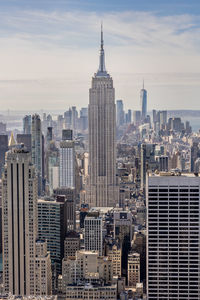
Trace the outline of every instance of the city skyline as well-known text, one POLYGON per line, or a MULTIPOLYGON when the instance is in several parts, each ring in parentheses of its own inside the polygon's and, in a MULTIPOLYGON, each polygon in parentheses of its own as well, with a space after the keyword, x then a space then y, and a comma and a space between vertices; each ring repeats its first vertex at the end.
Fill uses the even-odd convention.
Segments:
POLYGON ((135 110, 139 109, 139 96, 143 78, 149 97, 148 109, 178 109, 180 101, 184 109, 199 109, 195 96, 200 92, 199 83, 200 75, 197 63, 200 59, 199 51, 200 45, 198 40, 200 19, 200 6, 193 1, 189 4, 185 1, 176 1, 177 4, 154 1, 149 5, 145 0, 142 5, 134 1, 117 1, 115 6, 111 0, 107 5, 103 0, 101 5, 96 1, 72 1, 68 1, 66 6, 62 0, 55 4, 49 0, 44 3, 29 1, 28 4, 20 0, 17 4, 12 1, 2 1, 0 5, 1 9, 1 22, 2 28, 0 32, 2 67, 0 78, 1 95, 0 100, 7 105, 4 109, 30 109, 33 102, 36 108, 51 109, 63 109, 74 104, 79 106, 88 104, 88 89, 94 65, 97 65, 97 58, 95 54, 98 49, 98 33, 101 20, 103 20, 107 57, 107 66, 112 72, 116 90, 116 99, 123 99, 125 106, 135 110), (79 89, 75 89, 78 84, 79 89))
POLYGON ((200 210, 200 108, 197 100, 200 92, 199 50, 200 16, 200 5, 194 0, 150 0, 100 0, 0 0, 0 61, 1 65, 0 80, 0 173, 0 299, 13 299, 69 300, 73 299, 146 300, 175 300, 200 299, 200 210))

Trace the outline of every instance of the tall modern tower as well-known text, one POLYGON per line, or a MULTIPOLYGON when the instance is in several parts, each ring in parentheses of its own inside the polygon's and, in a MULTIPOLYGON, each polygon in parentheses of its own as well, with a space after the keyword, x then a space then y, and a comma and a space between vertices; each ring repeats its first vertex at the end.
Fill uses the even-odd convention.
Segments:
POLYGON ((117 126, 120 126, 124 124, 124 116, 123 101, 121 100, 117 100, 116 103, 116 118, 117 126))
POLYGON ((200 221, 199 214, 200 178, 192 174, 175 174, 171 177, 169 173, 165 174, 161 173, 157 175, 149 175, 147 182, 147 299, 152 300, 169 300, 200 299, 200 291, 199 287, 200 277, 199 268, 200 250, 200 221))
POLYGON ((42 187, 43 167, 43 142, 42 133, 40 116, 36 114, 32 116, 32 139, 31 143, 32 151, 32 161, 36 168, 38 175, 38 194, 40 195, 42 192, 42 187))
POLYGON ((75 188, 75 152, 73 136, 73 131, 69 129, 68 130, 64 129, 62 132, 62 140, 60 143, 60 147, 59 151, 60 153, 59 174, 59 186, 62 188, 75 188))
POLYGON ((35 242, 37 234, 37 178, 34 167, 31 162, 31 155, 26 150, 22 149, 12 148, 6 155, 6 164, 2 179, 2 202, 3 212, 2 214, 3 226, 2 230, 3 234, 3 276, 4 292, 22 296, 25 295, 35 295, 35 281, 34 277, 35 271, 35 242))
POLYGON ((100 59, 98 71, 94 75, 92 79, 92 86, 89 91, 89 105, 88 109, 89 125, 89 185, 86 191, 86 200, 89 205, 102 207, 115 206, 119 200, 119 190, 116 181, 116 116, 115 95, 115 91, 113 87, 113 80, 107 72, 105 67, 105 63, 103 37, 103 32, 101 27, 101 38, 100 59))
POLYGON ((144 81, 143 83, 143 87, 140 92, 140 97, 141 111, 141 115, 143 121, 146 117, 147 113, 147 92, 144 88, 144 81))

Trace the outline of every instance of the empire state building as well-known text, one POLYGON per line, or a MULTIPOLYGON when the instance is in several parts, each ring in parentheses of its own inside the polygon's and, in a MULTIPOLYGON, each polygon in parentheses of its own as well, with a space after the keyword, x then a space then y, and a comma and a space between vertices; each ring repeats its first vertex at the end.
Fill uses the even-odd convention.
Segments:
POLYGON ((105 60, 103 38, 103 32, 101 27, 101 42, 99 68, 92 79, 92 86, 89 91, 89 105, 88 109, 89 117, 89 181, 86 190, 86 201, 90 206, 107 207, 117 206, 115 205, 119 203, 119 188, 116 179, 116 116, 115 95, 115 91, 113 87, 113 80, 107 72, 105 66, 105 60))

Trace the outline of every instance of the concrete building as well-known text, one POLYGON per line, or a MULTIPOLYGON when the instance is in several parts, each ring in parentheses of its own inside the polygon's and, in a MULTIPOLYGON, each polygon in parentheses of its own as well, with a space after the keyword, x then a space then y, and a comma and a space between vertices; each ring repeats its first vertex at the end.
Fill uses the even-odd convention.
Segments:
POLYGON ((6 153, 6 161, 5 170, 2 179, 3 188, 2 190, 3 222, 3 276, 4 292, 13 294, 14 295, 35 295, 35 242, 37 234, 37 178, 34 167, 31 162, 31 156, 26 150, 14 148, 6 153))
POLYGON ((122 250, 120 246, 117 243, 113 242, 112 244, 108 244, 106 253, 108 257, 112 262, 113 272, 113 276, 116 276, 121 277, 121 262, 122 250))
POLYGON ((72 130, 63 130, 62 133, 62 140, 60 143, 60 148, 59 150, 60 154, 59 175, 59 186, 62 188, 75 188, 75 155, 74 142, 72 136, 72 130))
POLYGON ((23 134, 31 134, 31 121, 32 123, 31 119, 31 115, 26 115, 23 119, 23 134))
POLYGON ((106 299, 112 300, 116 300, 117 294, 117 289, 116 285, 111 285, 105 286, 97 285, 85 284, 83 285, 77 285, 67 286, 66 291, 66 300, 77 299, 75 300, 89 299, 107 300, 106 299))
POLYGON ((31 135, 32 139, 31 142, 32 152, 31 150, 32 158, 32 162, 35 166, 38 176, 38 195, 41 195, 43 188, 43 171, 44 173, 43 167, 44 155, 43 142, 41 125, 41 121, 39 115, 36 114, 32 116, 32 128, 31 135))
POLYGON ((107 257, 99 256, 98 251, 89 251, 81 250, 76 252, 76 257, 70 257, 67 259, 63 259, 62 266, 62 278, 63 294, 66 290, 66 286, 70 284, 75 284, 79 282, 91 282, 96 283, 94 282, 102 281, 106 284, 111 284, 113 281, 113 272, 112 261, 107 257))
POLYGON ((135 126, 139 126, 141 122, 141 111, 133 111, 133 122, 135 126))
POLYGON ((191 148, 191 160, 190 164, 191 166, 190 171, 193 172, 194 172, 194 168, 195 162, 200 155, 200 152, 199 145, 198 141, 194 141, 191 148))
POLYGON ((81 107, 80 114, 79 129, 82 131, 84 131, 88 129, 88 109, 87 107, 83 107, 82 109, 81 107))
POLYGON ((37 240, 36 243, 36 248, 35 269, 35 295, 38 296, 47 296, 52 294, 52 280, 51 263, 50 254, 47 250, 47 242, 42 240, 37 240))
POLYGON ((60 273, 61 275, 62 265, 62 260, 64 256, 64 243, 66 223, 65 216, 65 203, 54 200, 53 199, 49 200, 39 199, 38 202, 38 239, 47 241, 47 249, 50 253, 51 260, 52 266, 52 288, 54 292, 57 288, 57 278, 60 273))
POLYGON ((123 101, 124 100, 117 100, 116 103, 116 125, 119 126, 123 125, 125 120, 124 114, 123 101))
POLYGON ((156 162, 155 161, 155 144, 142 144, 141 147, 141 169, 140 173, 141 177, 141 189, 144 189, 146 185, 146 174, 147 170, 155 170, 157 166, 156 162))
POLYGON ((103 228, 103 222, 101 217, 98 217, 86 216, 84 222, 84 227, 85 231, 84 232, 84 240, 85 250, 92 251, 98 251, 99 255, 102 255, 103 249, 103 232, 102 234, 103 228))
POLYGON ((128 256, 128 287, 136 288, 137 283, 140 283, 140 254, 138 253, 129 253, 128 256))
POLYGON ((169 173, 161 173, 157 175, 150 174, 147 181, 147 296, 149 300, 167 300, 171 299, 175 300, 192 299, 200 299, 199 280, 199 260, 200 246, 199 237, 200 233, 199 210, 200 184, 200 178, 192 174, 186 174, 174 173, 174 177, 169 173))
POLYGON ((143 121, 146 118, 147 114, 147 92, 144 88, 144 84, 143 82, 143 87, 140 92, 140 97, 141 113, 141 117, 143 121))
POLYGON ((59 187, 59 150, 56 146, 55 142, 54 141, 50 141, 48 145, 48 147, 45 154, 46 154, 46 160, 45 158, 46 166, 46 186, 48 186, 49 195, 51 195, 53 194, 53 190, 59 187))
POLYGON ((76 256, 76 253, 79 249, 80 251, 80 238, 79 234, 74 231, 69 231, 66 236, 65 238, 64 245, 64 258, 67 259, 69 257, 76 256))
POLYGON ((65 188, 58 188, 54 190, 54 194, 53 195, 56 200, 65 203, 65 224, 66 222, 65 229, 65 237, 67 233, 67 232, 76 230, 76 198, 75 189, 65 188))
POLYGON ((89 181, 86 190, 86 202, 92 207, 113 207, 119 203, 119 189, 117 185, 116 172, 116 117, 115 96, 115 92, 113 86, 113 80, 107 72, 105 68, 105 63, 103 43, 103 33, 101 30, 101 41, 100 58, 99 69, 92 79, 92 86, 89 93, 89 110, 88 108, 89 116, 89 181))
POLYGON ((121 268, 122 276, 123 276, 127 278, 127 268, 128 254, 130 250, 131 246, 131 243, 133 235, 133 228, 132 213, 129 211, 116 211, 113 216, 114 222, 114 239, 119 241, 120 245, 120 247, 122 250, 122 261, 121 268))

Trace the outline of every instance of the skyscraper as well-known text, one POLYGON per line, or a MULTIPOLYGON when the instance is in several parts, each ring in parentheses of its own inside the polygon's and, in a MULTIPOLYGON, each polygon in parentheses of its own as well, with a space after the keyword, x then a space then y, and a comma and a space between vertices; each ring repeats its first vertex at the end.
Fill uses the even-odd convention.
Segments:
POLYGON ((26 134, 31 134, 31 115, 26 115, 23 119, 23 133, 26 134))
POLYGON ((84 221, 85 234, 84 238, 85 248, 86 251, 98 251, 99 255, 101 256, 103 253, 103 225, 102 218, 98 216, 86 216, 85 220, 84 221))
POLYGON ((168 172, 165 176, 161 174, 155 175, 149 175, 147 183, 147 262, 147 298, 150 300, 167 300, 171 299, 176 300, 195 299, 200 299, 199 281, 200 279, 199 270, 200 242, 199 238, 200 234, 199 207, 200 185, 200 178, 192 174, 184 174, 182 175, 174 173, 172 177, 168 172))
POLYGON ((144 88, 144 84, 143 82, 143 87, 140 92, 140 97, 141 111, 141 115, 143 121, 146 117, 147 113, 147 92, 144 88))
POLYGON ((37 233, 37 178, 34 167, 31 162, 31 155, 26 150, 22 149, 13 148, 7 153, 5 169, 2 179, 3 188, 2 191, 3 223, 3 281, 5 293, 10 293, 14 295, 34 295, 35 291, 34 279, 35 265, 35 241, 37 233))
POLYGON ((52 266, 52 287, 54 292, 57 287, 57 278, 60 273, 61 275, 61 269, 62 259, 64 255, 64 243, 66 223, 65 214, 65 203, 50 199, 48 200, 38 199, 38 236, 40 240, 47 240, 47 249, 50 253, 51 260, 52 266))
POLYGON ((123 101, 121 100, 117 100, 116 103, 116 122, 117 126, 119 126, 123 125, 125 120, 124 121, 124 116, 123 101))
POLYGON ((73 137, 72 130, 67 129, 69 130, 63 130, 62 133, 62 140, 60 143, 60 150, 59 148, 60 155, 59 176, 59 186, 62 188, 75 188, 75 153, 73 137))
POLYGON ((191 149, 191 172, 194 172, 194 167, 196 159, 198 158, 200 153, 198 152, 200 152, 199 148, 199 144, 198 141, 193 141, 193 143, 191 149))
POLYGON ((32 137, 31 143, 32 151, 32 161, 36 168, 36 170, 38 174, 38 194, 40 195, 42 191, 42 185, 43 165, 43 141, 42 136, 41 123, 40 116, 36 114, 32 116, 32 133, 31 137, 32 137))
POLYGON ((155 144, 141 144, 141 165, 140 169, 141 183, 141 189, 144 189, 146 186, 146 174, 147 170, 155 170, 157 165, 155 159, 155 144))
POLYGON ((103 32, 101 29, 101 43, 99 69, 92 79, 92 86, 89 92, 89 185, 87 189, 86 201, 92 206, 115 206, 119 200, 119 190, 116 181, 116 118, 115 95, 115 91, 113 87, 113 80, 107 72, 105 67, 105 63, 103 41, 103 32))

